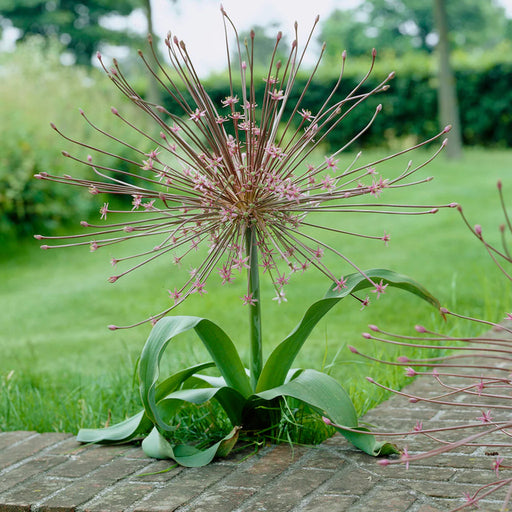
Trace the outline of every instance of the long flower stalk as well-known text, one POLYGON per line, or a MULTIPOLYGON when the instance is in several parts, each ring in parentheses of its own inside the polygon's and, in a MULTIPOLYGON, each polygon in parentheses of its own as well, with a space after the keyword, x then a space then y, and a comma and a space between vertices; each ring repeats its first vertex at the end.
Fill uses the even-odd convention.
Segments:
POLYGON ((249 256, 248 283, 248 291, 247 296, 243 298, 249 307, 250 345, 250 359, 249 366, 251 387, 255 390, 262 369, 263 363, 262 321, 261 316, 260 286, 259 279, 258 250, 256 240, 256 234, 254 228, 248 228, 246 232, 246 243, 247 247, 246 251, 249 256))

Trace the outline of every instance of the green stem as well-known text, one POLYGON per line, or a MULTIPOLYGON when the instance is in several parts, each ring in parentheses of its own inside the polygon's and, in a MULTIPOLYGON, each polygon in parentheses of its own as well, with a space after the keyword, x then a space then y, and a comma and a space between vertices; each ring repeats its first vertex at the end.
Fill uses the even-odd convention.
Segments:
POLYGON ((249 304, 250 342, 250 361, 249 365, 251 385, 254 391, 262 370, 263 362, 261 319, 260 292, 259 281, 258 252, 256 243, 255 228, 249 227, 246 232, 246 250, 249 257, 248 282, 248 292, 254 300, 254 305, 249 304))

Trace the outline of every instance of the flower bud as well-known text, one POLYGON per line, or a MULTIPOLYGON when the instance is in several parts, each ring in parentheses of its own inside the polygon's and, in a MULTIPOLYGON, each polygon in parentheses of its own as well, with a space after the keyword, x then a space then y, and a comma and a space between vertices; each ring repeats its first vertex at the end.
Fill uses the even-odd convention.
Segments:
POLYGON ((332 421, 328 418, 324 416, 322 416, 322 418, 323 422, 327 425, 333 425, 332 421))

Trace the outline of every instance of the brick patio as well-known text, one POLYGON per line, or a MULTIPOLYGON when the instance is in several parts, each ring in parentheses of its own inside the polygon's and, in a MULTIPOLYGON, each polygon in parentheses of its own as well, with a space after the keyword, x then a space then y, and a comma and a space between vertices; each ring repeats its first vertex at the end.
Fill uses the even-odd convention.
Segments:
MULTIPOLYGON (((494 457, 486 455, 483 449, 464 448, 406 469, 402 466, 380 467, 374 459, 352 448, 338 434, 316 448, 296 447, 292 450, 288 445, 266 447, 256 454, 240 453, 202 468, 173 467, 169 461, 159 461, 147 458, 140 448, 132 445, 111 447, 79 445, 70 434, 40 434, 32 432, 0 432, 0 512, 107 512, 154 512, 159 511, 196 512, 287 512, 342 512, 425 512, 446 511, 462 503, 462 492, 471 492, 483 483, 492 481, 495 475, 490 469, 494 457)), ((369 413, 364 419, 384 429, 411 429, 418 417, 430 426, 467 418, 468 410, 440 409, 425 403, 410 404, 404 398, 394 397, 369 413)), ((429 379, 419 378, 407 389, 425 394, 432 383, 429 379)), ((398 441, 400 445, 409 444, 410 451, 425 449, 427 440, 417 438, 398 441)), ((479 510, 487 512, 500 510, 500 501, 481 501, 479 510)))

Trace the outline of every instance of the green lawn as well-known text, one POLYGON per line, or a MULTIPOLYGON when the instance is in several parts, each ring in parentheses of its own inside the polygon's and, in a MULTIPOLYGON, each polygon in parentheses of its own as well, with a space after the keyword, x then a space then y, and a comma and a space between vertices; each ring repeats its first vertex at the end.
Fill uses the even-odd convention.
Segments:
MULTIPOLYGON (((113 422, 138 409, 136 386, 133 377, 133 367, 149 331, 148 324, 129 330, 109 331, 106 325, 133 323, 167 306, 167 292, 182 281, 169 261, 158 261, 112 285, 106 282, 111 270, 109 249, 90 253, 86 247, 42 252, 34 239, 3 247, 0 257, 0 349, 0 430, 23 429, 76 431, 81 426, 95 427, 106 422, 110 411, 113 422)), ((455 209, 445 209, 436 214, 417 217, 352 215, 324 218, 329 225, 381 236, 385 228, 392 238, 388 248, 381 242, 351 237, 337 237, 327 232, 324 237, 362 268, 383 267, 403 273, 422 283, 449 308, 497 320, 510 308, 509 293, 482 247, 466 229, 455 209)), ((328 370, 346 386, 361 413, 381 401, 383 396, 363 378, 368 375, 393 385, 403 383, 402 371, 367 362, 349 351, 345 345, 354 345, 369 354, 393 358, 399 354, 383 346, 375 346, 360 336, 370 322, 394 331, 410 332, 417 322, 440 328, 443 324, 434 310, 417 299, 397 290, 390 290, 363 312, 355 300, 343 301, 315 330, 299 358, 298 364, 328 370)), ((471 223, 480 223, 491 240, 498 240, 498 225, 502 222, 495 185, 499 177, 503 180, 505 192, 512 191, 512 150, 468 150, 461 162, 449 162, 442 156, 423 170, 421 176, 435 175, 433 182, 383 195, 382 199, 391 202, 434 204, 457 202, 463 205, 471 223)), ((263 293, 264 335, 267 349, 279 342, 297 323, 310 302, 323 295, 330 283, 311 271, 292 280, 287 293, 289 302, 279 305, 270 299, 273 295, 266 281, 263 293)), ((246 313, 239 298, 244 293, 243 279, 222 288, 213 280, 205 297, 191 296, 176 313, 208 317, 224 328, 236 342, 244 356, 247 337, 246 313)), ((184 336, 165 356, 164 367, 171 369, 206 360, 207 356, 197 340, 184 336)), ((388 163, 382 170, 384 176, 395 167, 388 163)), ((339 268, 339 274, 350 273, 349 267, 339 268)), ((376 153, 364 153, 369 161, 376 153)), ((184 272, 194 264, 185 262, 184 272)), ((415 162, 421 160, 422 153, 414 156, 415 162)), ((451 322, 444 330, 454 328, 451 322)))

